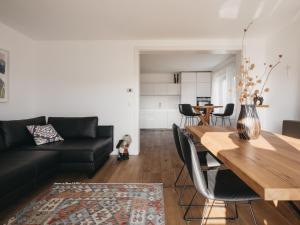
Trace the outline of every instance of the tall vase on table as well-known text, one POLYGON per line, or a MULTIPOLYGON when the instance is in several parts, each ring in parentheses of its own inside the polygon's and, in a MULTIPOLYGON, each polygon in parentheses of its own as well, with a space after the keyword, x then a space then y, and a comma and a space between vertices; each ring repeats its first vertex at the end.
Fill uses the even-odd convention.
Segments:
POLYGON ((261 127, 259 118, 257 113, 256 106, 255 104, 245 104, 241 105, 241 108, 237 123, 237 127, 238 133, 240 138, 245 140, 256 139, 258 138, 261 132, 261 127))
POLYGON ((237 84, 237 90, 239 94, 239 99, 241 104, 241 108, 237 123, 237 127, 238 133, 240 138, 246 140, 255 139, 259 137, 261 132, 261 126, 259 118, 256 109, 256 105, 263 105, 263 94, 269 92, 270 88, 266 87, 271 74, 274 70, 281 62, 282 54, 278 55, 278 61, 274 64, 269 64, 264 63, 265 68, 263 74, 257 74, 257 71, 255 71, 256 65, 251 61, 249 56, 246 55, 246 48, 245 41, 247 32, 253 23, 252 20, 245 29, 242 41, 241 67, 240 73, 236 76, 237 84))

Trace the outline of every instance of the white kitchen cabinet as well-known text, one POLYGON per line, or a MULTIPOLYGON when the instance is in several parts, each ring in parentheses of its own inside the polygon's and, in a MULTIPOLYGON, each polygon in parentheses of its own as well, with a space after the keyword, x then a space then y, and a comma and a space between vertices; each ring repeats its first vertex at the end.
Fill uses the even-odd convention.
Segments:
POLYGON ((197 75, 197 73, 195 72, 182 72, 181 75, 181 82, 184 83, 188 83, 186 82, 192 83, 196 83, 197 75))
POLYGON ((140 110, 140 128, 143 129, 171 129, 173 123, 179 124, 180 122, 181 117, 178 110, 177 109, 173 109, 159 110, 145 109, 147 110, 140 110))
POLYGON ((197 72, 197 76, 196 74, 197 80, 197 84, 198 82, 203 83, 211 83, 211 73, 209 72, 197 72))
POLYGON ((178 125, 180 124, 181 116, 178 109, 173 109, 175 110, 171 109, 173 110, 168 110, 167 113, 167 125, 166 123, 167 127, 165 128, 170 129, 172 128, 172 124, 174 123, 178 125))
POLYGON ((140 128, 143 129, 163 129, 167 127, 167 111, 165 110, 154 110, 148 109, 150 110, 140 110, 140 128))
POLYGON ((192 83, 191 82, 187 83, 181 83, 181 103, 184 104, 188 104, 195 105, 196 103, 196 93, 196 83, 192 83))
POLYGON ((184 104, 190 104, 195 105, 196 103, 197 92, 196 85, 196 73, 194 72, 184 72, 186 73, 181 73, 181 103, 184 104))
POLYGON ((197 83, 197 97, 210 97, 211 95, 211 84, 209 83, 197 83))
POLYGON ((197 72, 197 97, 210 97, 211 95, 211 73, 207 72, 197 72))

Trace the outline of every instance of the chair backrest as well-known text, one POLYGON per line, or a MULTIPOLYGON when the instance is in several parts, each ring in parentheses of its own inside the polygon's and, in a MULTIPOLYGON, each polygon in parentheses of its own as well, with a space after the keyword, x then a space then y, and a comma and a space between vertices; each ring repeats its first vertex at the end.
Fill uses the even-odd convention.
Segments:
POLYGON ((178 132, 180 144, 184 159, 186 165, 191 179, 193 180, 192 172, 191 161, 191 154, 190 147, 188 141, 188 139, 186 135, 182 130, 178 129, 178 132))
POLYGON ((179 104, 179 109, 180 113, 186 116, 193 116, 194 114, 191 104, 179 104))
POLYGON ((201 193, 204 197, 209 198, 211 197, 208 190, 207 185, 208 185, 205 178, 202 170, 200 164, 196 148, 191 138, 189 137, 185 134, 181 133, 180 136, 180 142, 182 145, 182 149, 184 149, 186 164, 187 167, 191 178, 197 191, 201 193))
POLYGON ((180 143, 179 138, 178 130, 180 130, 179 126, 177 126, 174 122, 172 126, 174 140, 175 142, 176 149, 179 156, 183 163, 185 163, 184 159, 183 154, 180 143))
POLYGON ((224 116, 231 116, 233 114, 234 110, 234 104, 232 103, 230 103, 226 105, 224 112, 224 116))

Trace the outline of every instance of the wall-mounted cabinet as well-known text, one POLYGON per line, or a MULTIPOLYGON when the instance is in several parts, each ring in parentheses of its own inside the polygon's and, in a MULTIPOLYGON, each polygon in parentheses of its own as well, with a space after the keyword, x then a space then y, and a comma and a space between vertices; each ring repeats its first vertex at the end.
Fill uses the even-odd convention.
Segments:
POLYGON ((211 95, 211 73, 209 72, 184 72, 182 73, 181 74, 181 103, 185 103, 195 105, 197 100, 197 97, 210 97, 211 95))

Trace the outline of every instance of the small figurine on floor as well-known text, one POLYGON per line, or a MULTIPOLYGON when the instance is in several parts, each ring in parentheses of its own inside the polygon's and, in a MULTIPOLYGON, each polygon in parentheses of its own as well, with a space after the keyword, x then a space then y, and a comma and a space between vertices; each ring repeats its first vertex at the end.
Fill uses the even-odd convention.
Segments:
POLYGON ((118 160, 128 160, 129 158, 129 154, 128 149, 132 141, 131 136, 129 135, 124 135, 122 139, 120 140, 119 141, 116 147, 118 150, 118 160))

